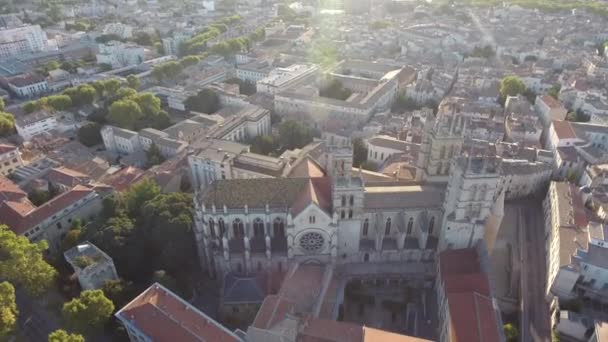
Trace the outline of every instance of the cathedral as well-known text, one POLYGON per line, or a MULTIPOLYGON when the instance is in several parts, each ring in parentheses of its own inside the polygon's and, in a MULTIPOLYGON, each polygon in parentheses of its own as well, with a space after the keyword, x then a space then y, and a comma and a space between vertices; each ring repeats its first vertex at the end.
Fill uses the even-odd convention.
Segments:
POLYGON ((502 219, 504 195, 501 186, 501 157, 487 153, 467 154, 463 147, 464 142, 465 120, 448 107, 442 109, 435 118, 427 120, 416 166, 416 179, 412 181, 365 182, 358 171, 352 167, 353 152, 350 138, 331 134, 324 134, 326 156, 321 164, 325 170, 325 176, 304 178, 264 178, 217 180, 195 194, 195 234, 201 265, 211 275, 221 277, 228 273, 251 274, 262 272, 285 272, 294 264, 357 265, 372 264, 424 265, 431 270, 437 252, 446 249, 471 247, 483 239, 490 249, 502 219))

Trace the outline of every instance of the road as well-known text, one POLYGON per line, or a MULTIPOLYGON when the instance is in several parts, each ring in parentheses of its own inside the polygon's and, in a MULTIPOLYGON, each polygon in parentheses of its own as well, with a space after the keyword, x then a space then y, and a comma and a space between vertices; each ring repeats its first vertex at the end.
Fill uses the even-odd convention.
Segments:
POLYGON ((550 341, 551 335, 549 313, 549 304, 545 301, 544 280, 546 274, 544 230, 544 222, 542 204, 541 199, 527 199, 518 201, 518 223, 520 231, 521 290, 520 307, 520 334, 522 342, 541 341, 550 341))

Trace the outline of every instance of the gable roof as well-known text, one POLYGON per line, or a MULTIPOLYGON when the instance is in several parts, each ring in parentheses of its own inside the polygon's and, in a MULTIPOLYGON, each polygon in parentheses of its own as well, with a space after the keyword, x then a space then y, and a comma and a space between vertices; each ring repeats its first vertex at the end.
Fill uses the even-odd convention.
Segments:
POLYGON ((27 193, 26 193, 13 182, 9 179, 5 177, 0 175, 0 201, 19 201, 27 197, 27 193))
POLYGON ((0 154, 3 154, 11 152, 17 150, 17 147, 13 145, 0 143, 0 154))
POLYGON ((253 208, 263 208, 267 204, 272 208, 290 208, 296 205, 301 209, 302 203, 307 204, 315 201, 323 208, 330 211, 330 201, 328 196, 331 192, 329 178, 269 178, 247 179, 218 180, 211 184, 200 196, 201 202, 209 207, 213 204, 217 207, 242 208, 246 205, 253 208))
POLYGON ((69 187, 73 187, 79 184, 89 183, 90 177, 87 175, 77 171, 62 166, 55 168, 51 169, 47 175, 47 180, 52 183, 61 184, 69 187))
POLYGON ((134 327, 154 341, 172 341, 189 342, 212 341, 216 342, 243 341, 239 337, 200 311, 160 284, 155 283, 117 312, 115 316, 124 323, 134 327))

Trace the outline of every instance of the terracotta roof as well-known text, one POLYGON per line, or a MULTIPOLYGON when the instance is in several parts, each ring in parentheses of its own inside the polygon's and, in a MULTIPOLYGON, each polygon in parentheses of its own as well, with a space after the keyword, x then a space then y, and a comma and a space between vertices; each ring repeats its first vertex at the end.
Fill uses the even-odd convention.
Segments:
POLYGON ((457 293, 447 293, 450 313, 450 324, 452 328, 451 342, 500 342, 500 335, 492 300, 488 297, 475 292, 459 292, 457 293))
POLYGON ((0 176, 0 201, 19 201, 27 197, 27 193, 25 192, 9 179, 3 176, 0 176))
POLYGON ((363 335, 362 342, 429 342, 431 341, 419 338, 410 336, 402 335, 386 331, 363 326, 363 335))
POLYGON ((84 184, 90 182, 90 177, 87 175, 77 171, 61 166, 56 168, 51 169, 47 175, 47 180, 51 183, 55 183, 64 185, 69 187, 73 187, 79 184, 84 184))
POLYGON ((362 326, 353 323, 345 322, 340 322, 332 320, 312 318, 305 319, 304 327, 298 336, 298 341, 303 342, 356 342, 363 341, 363 331, 362 326))
POLYGON ((8 218, 5 223, 17 234, 20 235, 43 221, 52 215, 57 213, 94 192, 94 190, 90 188, 80 185, 78 185, 71 190, 63 193, 38 207, 34 207, 29 204, 29 212, 27 204, 12 202, 5 203, 9 205, 0 206, 0 216, 7 215, 8 218))
POLYGON ((549 95, 541 95, 541 100, 550 108, 562 108, 563 106, 560 101, 549 95))
POLYGON ((129 166, 103 179, 103 181, 114 188, 117 191, 121 192, 127 189, 136 182, 140 181, 145 172, 138 168, 129 166))
POLYGON ((442 278, 448 275, 461 274, 476 273, 480 272, 480 267, 477 252, 471 248, 464 249, 448 250, 442 252, 439 257, 440 269, 442 278))
POLYGON ((292 205, 292 213, 294 216, 298 214, 310 204, 313 203, 317 205, 320 209, 325 210, 327 214, 331 215, 331 184, 329 178, 310 178, 308 183, 300 195, 292 205))
POLYGON ((311 158, 307 157, 299 161, 289 172, 288 177, 297 178, 318 177, 322 177, 325 175, 323 170, 320 165, 311 158))
POLYGON ((235 341, 242 341, 239 337, 158 283, 155 283, 115 314, 118 319, 125 323, 127 322, 154 341, 170 341, 189 342, 212 341, 216 342, 235 341))
POLYGON ((44 77, 37 75, 33 74, 29 74, 27 75, 21 75, 13 77, 8 80, 9 84, 12 84, 18 87, 22 87, 42 82, 45 80, 44 77))
POLYGON ((13 145, 7 144, 1 144, 0 142, 0 154, 3 154, 11 152, 17 150, 17 147, 13 145))
POLYGON ((569 121, 563 121, 553 120, 552 122, 554 131, 555 131, 559 139, 576 139, 577 137, 576 133, 572 127, 569 121))

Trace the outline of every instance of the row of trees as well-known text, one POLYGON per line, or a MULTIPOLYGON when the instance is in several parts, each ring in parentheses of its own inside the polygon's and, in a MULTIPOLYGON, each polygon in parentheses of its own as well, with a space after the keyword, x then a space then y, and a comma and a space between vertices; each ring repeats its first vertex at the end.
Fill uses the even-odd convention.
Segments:
POLYGON ((13 134, 15 129, 15 120, 13 115, 4 111, 5 109, 5 105, 4 101, 0 97, 0 137, 5 137, 13 134))
POLYGON ((156 80, 160 82, 165 80, 169 80, 173 81, 177 80, 185 68, 198 64, 200 62, 200 58, 197 56, 187 56, 177 61, 171 61, 160 64, 154 67, 152 71, 152 75, 156 80))
POLYGON ((280 123, 278 136, 265 135, 254 138, 251 144, 251 152, 267 155, 278 155, 287 149, 301 148, 312 142, 316 132, 309 126, 293 120, 288 120, 280 123))

